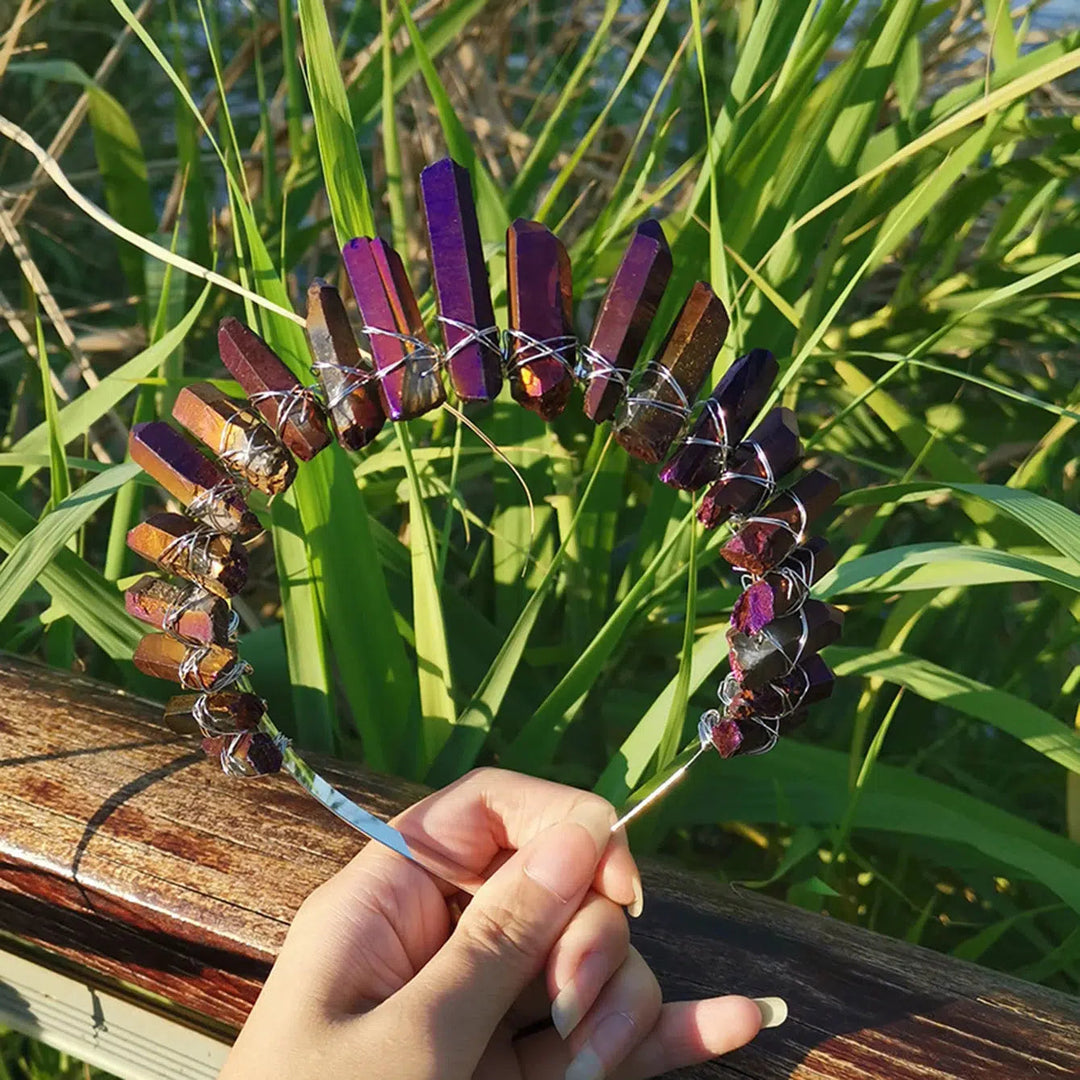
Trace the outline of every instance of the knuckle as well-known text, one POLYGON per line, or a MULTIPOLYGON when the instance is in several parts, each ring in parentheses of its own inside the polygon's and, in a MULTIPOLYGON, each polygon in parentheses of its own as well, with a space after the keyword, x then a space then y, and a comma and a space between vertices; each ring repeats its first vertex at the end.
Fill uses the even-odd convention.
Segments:
POLYGON ((485 958, 495 958, 501 962, 514 964, 521 969, 529 969, 535 965, 534 933, 531 927, 504 907, 498 906, 483 909, 474 904, 468 907, 457 929, 457 933, 461 934, 468 950, 485 958))

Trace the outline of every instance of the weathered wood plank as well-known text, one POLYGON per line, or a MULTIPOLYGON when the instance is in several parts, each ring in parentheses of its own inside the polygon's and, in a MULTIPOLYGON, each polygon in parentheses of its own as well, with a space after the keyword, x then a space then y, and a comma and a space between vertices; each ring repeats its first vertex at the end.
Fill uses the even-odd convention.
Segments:
MULTIPOLYGON (((301 899, 361 847, 361 839, 283 778, 246 782, 228 779, 159 723, 156 707, 90 681, 8 657, 0 660, 0 930, 53 965, 129 996, 143 990, 166 1000, 157 1007, 217 1037, 228 1038, 246 1016, 301 899)), ((746 893, 727 889, 667 867, 646 866, 646 912, 633 926, 635 942, 655 966, 670 998, 729 992, 785 996, 792 1019, 723 1062, 688 1071, 685 1075, 770 1080, 1029 1080, 1033 1077, 1080 1078, 1080 1003, 1061 995, 746 893)), ((386 816, 421 793, 400 782, 320 761, 331 779, 386 816)))

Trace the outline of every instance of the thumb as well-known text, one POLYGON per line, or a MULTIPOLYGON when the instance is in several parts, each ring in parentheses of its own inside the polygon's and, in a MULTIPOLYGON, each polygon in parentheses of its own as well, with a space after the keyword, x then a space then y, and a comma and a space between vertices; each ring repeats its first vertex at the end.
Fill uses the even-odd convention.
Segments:
POLYGON ((501 866, 473 897, 448 941, 400 994, 421 1010, 429 1030, 433 1022, 441 1060, 447 1061, 446 1076, 457 1076, 450 1063, 469 1075, 500 1022, 530 981, 543 969, 548 954, 575 912, 594 878, 599 859, 607 845, 615 815, 610 806, 592 801, 574 806, 567 819, 545 829, 501 866))

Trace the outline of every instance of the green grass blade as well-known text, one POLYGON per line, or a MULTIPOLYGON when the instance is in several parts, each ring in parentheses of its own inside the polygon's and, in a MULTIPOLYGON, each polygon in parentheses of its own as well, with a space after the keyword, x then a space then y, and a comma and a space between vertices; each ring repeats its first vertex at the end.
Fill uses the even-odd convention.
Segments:
POLYGON ((845 561, 818 582, 814 589, 814 595, 824 599, 853 594, 877 592, 890 593, 1022 581, 1044 581, 1080 592, 1080 564, 1061 556, 1037 556, 963 544, 930 542, 892 548, 845 561))
MULTIPOLYGON (((141 352, 101 380, 97 386, 84 392, 58 412, 57 421, 60 442, 65 445, 84 434, 89 428, 138 386, 138 380, 145 378, 179 347, 198 319, 209 293, 208 285, 181 321, 158 341, 141 352)), ((13 451, 26 454, 45 454, 48 450, 50 434, 48 422, 43 422, 25 435, 12 447, 13 451)), ((19 483, 25 482, 37 470, 27 466, 19 483)))
POLYGON ((50 508, 56 508, 70 494, 71 484, 63 441, 61 435, 57 405, 51 378, 51 372, 40 315, 35 311, 35 325, 38 357, 47 432, 50 468, 50 508))
POLYGON ((360 158, 346 94, 323 0, 298 0, 301 34, 304 48, 306 77, 315 120, 319 151, 336 235, 340 246, 353 237, 361 235, 373 236, 375 232, 374 217, 363 165, 360 158))
MULTIPOLYGON (((54 557, 37 572, 37 580, 53 599, 87 634, 107 655, 116 660, 128 660, 142 636, 144 629, 126 613, 121 597, 114 586, 76 554, 61 545, 54 557)), ((36 524, 30 515, 6 495, 0 492, 0 549, 10 554, 35 530, 36 524)), ((7 567, 10 557, 0 570, 7 567)))
POLYGON ((950 492, 979 499, 1015 519, 1035 532, 1075 564, 1080 564, 1080 516, 1058 503, 1029 491, 994 485, 978 484, 903 483, 870 488, 848 493, 840 498, 844 505, 878 505, 882 503, 920 501, 931 495, 950 492))
POLYGON ((138 466, 129 462, 100 473, 66 499, 50 512, 27 534, 21 538, 0 567, 0 620, 5 617, 56 555, 99 508, 106 504, 119 488, 139 472, 138 466))
POLYGON ((838 677, 874 677, 902 686, 926 700, 952 709, 990 724, 1073 772, 1080 772, 1080 736, 1055 717, 1027 701, 927 661, 899 651, 870 649, 851 646, 832 646, 827 655, 838 677))
MULTIPOLYGON (((859 801, 853 827, 963 844, 980 852, 995 872, 1008 874, 1007 867, 1013 867, 1041 882, 1072 907, 1080 912, 1080 846, 984 801, 901 767, 878 763, 859 801)), ((790 826, 808 825, 829 826, 841 820, 848 798, 848 754, 784 739, 770 753, 757 757, 737 757, 724 762, 709 756, 698 764, 661 810, 668 820, 683 825, 714 825, 717 821, 782 822, 790 826)))
POLYGON ((473 142, 459 119, 436 69, 424 38, 413 19, 404 0, 399 0, 398 7, 411 42, 417 62, 433 101, 438 119, 450 154, 458 163, 469 170, 476 198, 478 219, 482 235, 489 240, 501 240, 510 218, 500 191, 476 153, 473 142))

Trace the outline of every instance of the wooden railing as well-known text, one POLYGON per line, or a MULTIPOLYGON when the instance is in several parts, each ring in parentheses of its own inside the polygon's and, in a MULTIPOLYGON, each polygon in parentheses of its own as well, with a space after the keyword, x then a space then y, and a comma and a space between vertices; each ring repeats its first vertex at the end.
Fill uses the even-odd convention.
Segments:
MULTIPOLYGON (((212 1078, 256 996, 301 899, 360 849, 361 840, 284 778, 243 782, 225 778, 194 746, 161 726, 157 707, 86 679, 0 655, 0 1022, 11 1023, 126 1078, 212 1078)), ((729 992, 784 996, 791 1019, 731 1056, 683 1075, 769 1080, 1023 1080, 1080 1078, 1080 1002, 1047 990, 656 863, 645 865, 646 914, 633 925, 634 942, 655 968, 669 998, 729 992)), ((329 778, 374 811, 389 815, 421 793, 406 783, 320 761, 329 778)))

